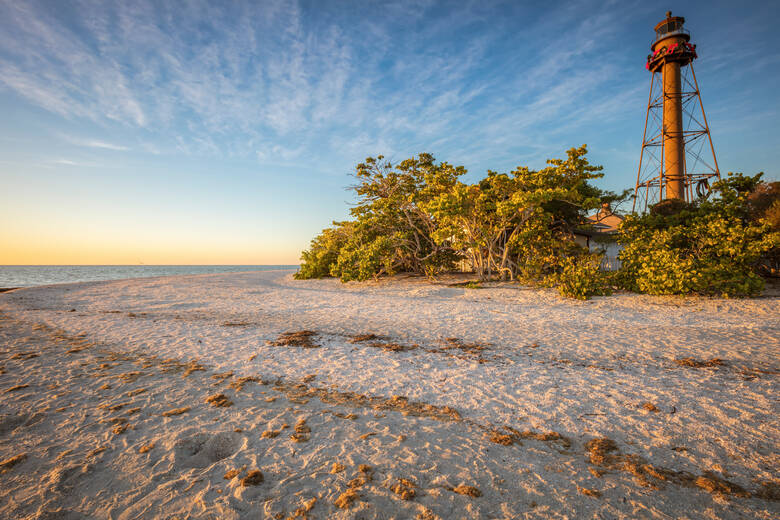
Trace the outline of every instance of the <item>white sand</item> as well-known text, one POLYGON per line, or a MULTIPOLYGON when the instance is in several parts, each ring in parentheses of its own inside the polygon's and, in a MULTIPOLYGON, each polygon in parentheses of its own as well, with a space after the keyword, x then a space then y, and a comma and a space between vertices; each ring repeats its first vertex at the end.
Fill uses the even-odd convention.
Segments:
POLYGON ((0 475, 0 516, 11 518, 285 518, 311 498, 318 498, 307 515, 317 518, 487 518, 777 518, 780 504, 764 498, 780 483, 780 424, 778 420, 778 377, 780 370, 780 299, 734 300, 660 298, 623 294, 582 303, 562 299, 552 292, 506 286, 477 291, 413 278, 366 284, 342 284, 336 280, 293 281, 288 271, 129 280, 33 288, 0 295, 0 460, 25 452, 28 457, 0 475), (354 402, 338 404, 289 395, 289 385, 315 373, 309 387, 389 398, 397 396, 459 411, 462 420, 444 422, 354 402), (620 451, 669 476, 666 481, 630 474, 622 464, 589 464, 585 442, 597 437, 613 439, 620 451), (572 443, 529 439, 505 447, 488 441, 486 431, 506 426, 522 431, 560 433, 572 443), (711 493, 691 483, 700 475, 725 479, 755 495, 749 498, 711 493), (373 479, 359 487, 354 505, 342 511, 332 504, 359 473, 358 464, 371 465, 373 479), (318 349, 268 345, 285 331, 316 330, 318 349), (416 349, 396 352, 348 341, 350 334, 375 333, 416 349), (151 356, 200 361, 208 372, 168 373, 151 356), (225 471, 244 466, 261 470, 266 479, 258 486, 241 486, 238 479, 224 480, 225 471), (248 385, 239 393, 228 387, 232 378, 250 375, 288 385, 248 385), (704 361, 720 357, 725 365, 701 368, 681 367, 673 360, 690 357, 704 361), (401 477, 416 484, 413 500, 403 501, 391 490, 401 477), (312 430, 308 442, 294 443, 289 434, 300 416, 312 430), (116 424, 105 422, 136 406, 124 433, 112 434, 116 424), (223 391, 236 405, 214 409, 204 399, 223 391), (462 351, 444 340, 451 337, 488 347, 481 351, 462 351), (479 488, 481 497, 468 497, 450 491, 461 483, 479 488), (181 416, 161 417, 163 411, 184 405, 193 408, 181 416), (261 438, 262 431, 291 425, 276 438, 261 438), (210 376, 227 370, 236 374, 221 384, 210 376), (141 371, 138 381, 121 381, 118 374, 141 371), (328 473, 334 461, 346 465, 343 473, 328 473), (154 441, 155 449, 140 455, 137 448, 154 441), (131 402, 116 412, 99 406, 131 402), (128 399, 125 394, 137 387, 148 391, 128 399), (110 353, 136 353, 121 361, 110 353), (653 403, 660 411, 644 410, 643 403, 653 403), (24 352, 37 352, 41 356, 24 360, 24 352), (87 453, 103 445, 107 449, 90 457, 87 453), (597 490, 600 497, 587 496, 582 490, 597 490), (18 383, 30 386, 6 393, 18 383), (85 351, 66 352, 83 343, 85 351))

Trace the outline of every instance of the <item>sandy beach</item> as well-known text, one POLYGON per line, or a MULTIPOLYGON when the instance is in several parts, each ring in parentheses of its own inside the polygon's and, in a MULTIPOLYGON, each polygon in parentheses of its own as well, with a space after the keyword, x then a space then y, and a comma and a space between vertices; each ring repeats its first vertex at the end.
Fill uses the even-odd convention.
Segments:
POLYGON ((446 279, 433 283, 414 276, 361 284, 326 280, 294 281, 289 270, 95 282, 22 289, 0 293, 0 518, 99 518, 274 518, 449 519, 472 518, 777 518, 780 513, 780 384, 780 297, 731 300, 617 294, 584 302, 562 299, 553 291, 506 285, 471 290, 446 279))

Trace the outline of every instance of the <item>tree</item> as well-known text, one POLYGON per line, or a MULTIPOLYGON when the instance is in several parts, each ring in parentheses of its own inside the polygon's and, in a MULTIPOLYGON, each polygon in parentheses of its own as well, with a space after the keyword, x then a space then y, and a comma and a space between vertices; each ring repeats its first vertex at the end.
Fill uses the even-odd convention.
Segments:
POLYGON ((354 220, 347 223, 340 223, 341 231, 334 229, 324 230, 321 236, 312 241, 310 249, 302 254, 303 263, 298 276, 302 278, 328 275, 340 277, 343 281, 364 280, 401 271, 410 272, 432 276, 439 272, 452 269, 457 256, 447 241, 437 241, 432 238, 439 224, 424 208, 429 200, 436 197, 440 191, 452 189, 458 176, 465 174, 467 170, 444 163, 437 163, 431 154, 421 154, 395 165, 380 156, 367 158, 364 162, 357 165, 355 175, 357 183, 351 187, 357 196, 357 202, 350 211, 354 220))
MULTIPOLYGON (((455 167, 447 163, 437 163, 432 155, 423 153, 394 165, 390 162, 383 162, 385 157, 368 158, 356 168, 357 183, 353 188, 358 196, 358 202, 351 210, 361 237, 368 243, 375 243, 382 236, 382 250, 388 255, 383 272, 401 270, 430 275, 451 268, 456 257, 448 241, 435 241, 432 236, 437 231, 437 223, 431 214, 424 209, 427 203, 441 192, 450 190, 459 176, 467 173, 463 167, 455 167)), ((378 251, 375 245, 372 250, 378 251)))
POLYGON ((538 171, 520 166, 507 175, 489 171, 484 179, 473 185, 456 182, 450 190, 442 190, 424 206, 440 225, 433 237, 440 242, 448 241, 456 251, 469 259, 481 278, 492 278, 495 274, 502 278, 540 281, 546 276, 560 271, 562 258, 585 253, 573 241, 573 229, 582 225, 585 212, 625 196, 599 190, 587 182, 601 177, 602 167, 590 165, 586 159, 587 146, 567 150, 567 159, 549 159, 547 167, 538 171))
POLYGON ((585 212, 627 196, 603 191, 589 184, 590 180, 602 177, 601 168, 587 162, 587 146, 569 149, 565 159, 549 159, 547 167, 537 171, 521 166, 507 174, 488 171, 484 178, 471 185, 460 180, 467 170, 445 162, 437 163, 431 154, 421 154, 394 165, 382 156, 368 158, 356 167, 356 184, 352 187, 358 200, 350 212, 354 220, 324 230, 302 255, 303 264, 297 277, 338 276, 343 281, 368 279, 403 271, 431 276, 453 268, 455 260, 467 258, 481 278, 521 279, 549 285, 565 284, 564 293, 582 297, 606 292, 605 283, 598 272, 598 259, 575 243, 572 230, 583 225, 585 212), (589 285, 574 280, 583 275, 599 278, 589 285))

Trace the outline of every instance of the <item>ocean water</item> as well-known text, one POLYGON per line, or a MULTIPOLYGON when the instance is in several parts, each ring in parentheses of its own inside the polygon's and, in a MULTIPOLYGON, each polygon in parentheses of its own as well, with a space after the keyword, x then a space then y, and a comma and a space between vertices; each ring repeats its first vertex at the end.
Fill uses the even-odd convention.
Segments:
POLYGON ((276 270, 297 269, 298 265, 138 265, 88 265, 20 266, 0 265, 0 288, 13 288, 88 281, 96 281, 177 275, 276 270))

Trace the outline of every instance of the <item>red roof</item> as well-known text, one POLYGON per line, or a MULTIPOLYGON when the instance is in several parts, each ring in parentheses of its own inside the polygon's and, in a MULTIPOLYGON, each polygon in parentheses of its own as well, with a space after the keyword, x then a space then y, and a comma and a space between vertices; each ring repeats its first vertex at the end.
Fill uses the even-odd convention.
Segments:
POLYGON ((619 225, 623 221, 623 217, 617 215, 612 212, 608 205, 604 205, 597 213, 586 217, 587 221, 592 224, 595 230, 602 233, 617 233, 619 225))

